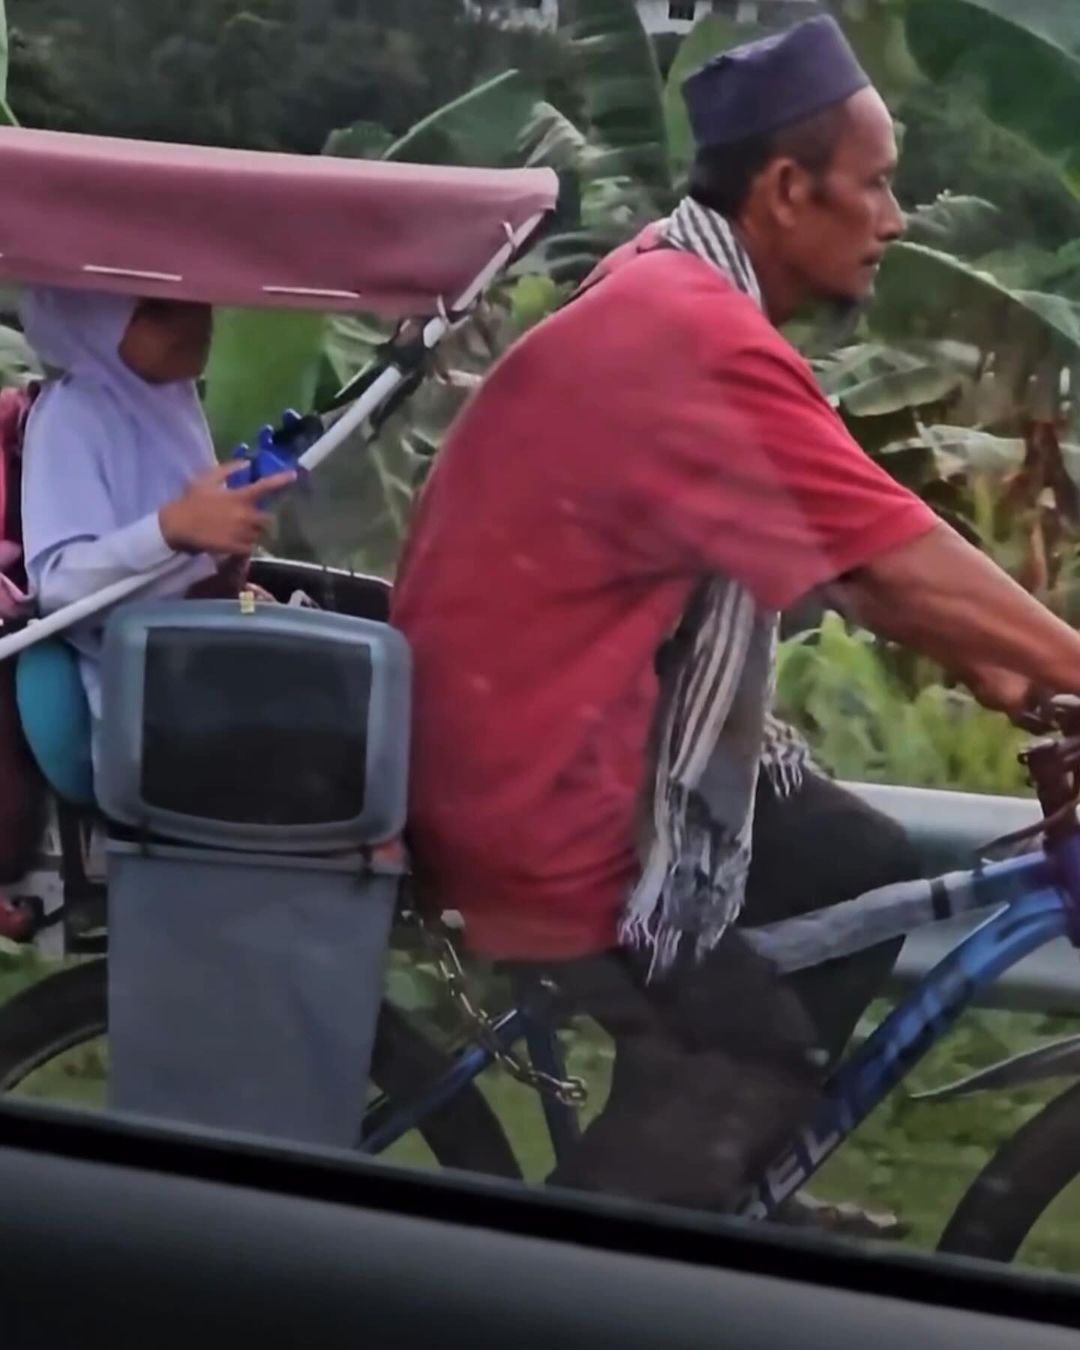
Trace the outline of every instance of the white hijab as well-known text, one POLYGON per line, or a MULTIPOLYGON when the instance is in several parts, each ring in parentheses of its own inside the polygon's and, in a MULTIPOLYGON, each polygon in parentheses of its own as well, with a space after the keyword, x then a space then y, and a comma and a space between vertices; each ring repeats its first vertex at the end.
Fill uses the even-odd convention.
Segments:
MULTIPOLYGON (((212 445, 194 381, 183 381, 160 385, 148 383, 127 367, 118 350, 136 306, 135 297, 55 287, 34 287, 23 291, 19 311, 27 339, 52 375, 68 377, 88 392, 94 390, 107 394, 127 415, 137 436, 151 442, 156 450, 177 450, 185 461, 213 459, 212 445)), ((46 398, 55 383, 46 386, 46 398)))
MULTIPOLYGON (((80 563, 93 588, 146 567, 116 552, 115 538, 127 527, 154 515, 214 463, 213 449, 194 383, 148 384, 126 366, 118 350, 136 306, 133 298, 55 288, 35 288, 24 291, 20 307, 25 333, 47 370, 48 378, 28 420, 24 442, 22 517, 27 570, 33 590, 38 593, 51 562, 73 545, 100 546, 100 555, 90 562, 84 549, 80 563)), ((80 655, 80 665, 95 727, 95 756, 99 729, 101 615, 69 634, 80 655)), ((199 554, 141 593, 145 598, 184 594, 190 585, 214 573, 216 560, 199 554)))
POLYGON ((46 368, 48 379, 28 421, 25 452, 29 457, 48 442, 49 488, 23 500, 28 561, 74 538, 96 537, 137 521, 183 491, 191 479, 214 465, 213 447, 194 381, 150 385, 126 366, 118 350, 137 303, 133 297, 52 287, 25 288, 19 308, 25 334, 46 368), (64 488, 69 470, 74 483, 90 459, 106 489, 109 510, 89 513, 87 505, 64 488))

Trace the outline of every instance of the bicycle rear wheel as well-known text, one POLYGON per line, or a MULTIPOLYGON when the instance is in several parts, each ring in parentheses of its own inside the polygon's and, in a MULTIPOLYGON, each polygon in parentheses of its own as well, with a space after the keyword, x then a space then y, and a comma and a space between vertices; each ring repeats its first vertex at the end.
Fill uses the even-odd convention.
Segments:
POLYGON ((939 1251, 1003 1262, 1013 1261, 1045 1213, 1080 1176, 1080 1084, 1076 1084, 1050 1102, 999 1149, 968 1189, 940 1239, 939 1251))
MULTIPOLYGON (((0 1095, 18 1090, 35 1074, 80 1047, 88 1047, 107 1034, 107 981, 105 960, 95 960, 64 969, 33 984, 0 1007, 0 1095)), ((522 1177, 512 1149, 493 1111, 474 1084, 461 1090, 448 1104, 425 1118, 417 1129, 439 1165, 513 1179, 522 1177)), ((392 1104, 408 1102, 450 1067, 449 1057, 414 1028, 398 1010, 385 1002, 381 1010, 370 1075, 373 1084, 392 1104)))

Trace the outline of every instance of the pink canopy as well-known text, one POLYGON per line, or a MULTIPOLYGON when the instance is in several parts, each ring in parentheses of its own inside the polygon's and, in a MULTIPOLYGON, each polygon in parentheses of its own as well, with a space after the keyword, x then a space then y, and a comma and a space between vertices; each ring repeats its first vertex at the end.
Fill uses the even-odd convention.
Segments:
POLYGON ((495 255, 507 234, 555 206, 558 179, 549 170, 477 170, 203 148, 3 127, 0 140, 0 278, 236 305, 372 311, 390 317, 426 314, 455 299, 495 255))

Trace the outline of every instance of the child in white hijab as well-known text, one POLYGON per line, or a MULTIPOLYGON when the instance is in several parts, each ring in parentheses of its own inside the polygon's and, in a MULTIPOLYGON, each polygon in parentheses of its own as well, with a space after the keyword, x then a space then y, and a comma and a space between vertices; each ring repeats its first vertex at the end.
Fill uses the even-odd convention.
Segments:
MULTIPOLYGON (((286 474, 234 492, 223 486, 230 468, 217 464, 194 382, 205 368, 212 330, 209 306, 55 288, 31 288, 23 293, 20 311, 25 333, 50 375, 29 417, 24 442, 22 520, 27 573, 41 612, 48 613, 124 577, 145 572, 179 554, 191 555, 187 564, 137 593, 139 599, 181 596, 213 577, 229 559, 249 556, 267 521, 258 502, 292 478, 286 474)), ((99 657, 103 615, 72 631, 95 727, 100 715, 99 657)))

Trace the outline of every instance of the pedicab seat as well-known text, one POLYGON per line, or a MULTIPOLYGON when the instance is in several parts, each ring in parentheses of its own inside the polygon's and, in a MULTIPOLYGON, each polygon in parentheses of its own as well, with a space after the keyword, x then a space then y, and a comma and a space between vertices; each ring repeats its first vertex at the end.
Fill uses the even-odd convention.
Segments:
POLYGON ((93 806, 94 788, 91 752, 91 718, 74 649, 62 638, 53 638, 38 643, 19 654, 16 667, 16 698, 21 725, 33 757, 50 786, 61 798, 77 806, 93 806))

